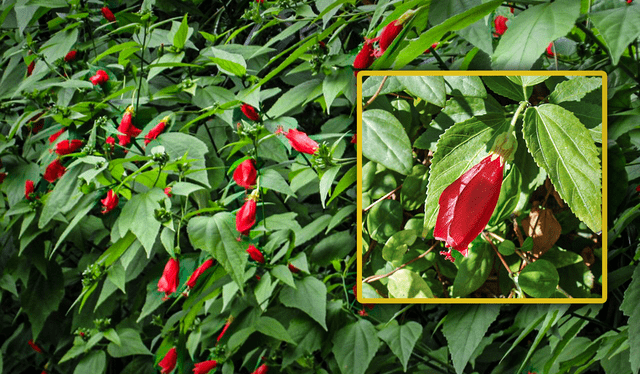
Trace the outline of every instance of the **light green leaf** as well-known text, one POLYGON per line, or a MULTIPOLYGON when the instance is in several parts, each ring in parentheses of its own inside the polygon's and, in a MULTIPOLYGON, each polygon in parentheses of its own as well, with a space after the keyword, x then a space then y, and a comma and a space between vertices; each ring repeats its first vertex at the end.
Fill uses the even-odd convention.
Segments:
POLYGON ((523 85, 515 82, 508 77, 492 76, 484 76, 482 79, 492 91, 500 95, 513 100, 518 101, 528 100, 532 92, 532 87, 523 85))
POLYGON ((569 206, 577 217, 581 220, 593 231, 597 232, 601 230, 601 210, 602 198, 600 186, 601 176, 600 164, 597 150, 588 131, 572 113, 561 107, 553 104, 544 104, 538 107, 528 108, 525 114, 523 131, 527 146, 537 164, 546 170, 560 196, 569 206))
POLYGON ((379 341, 376 330, 372 323, 365 319, 359 319, 336 332, 332 340, 333 346, 332 350, 337 361, 342 374, 364 374, 379 347, 379 341))
POLYGON ((276 171, 272 169, 268 169, 261 172, 259 183, 260 187, 283 193, 291 196, 295 196, 295 193, 287 183, 282 175, 276 171))
POLYGON ((365 111, 362 115, 362 129, 363 127, 362 141, 363 147, 362 152, 364 157, 381 164, 387 168, 398 172, 405 175, 411 173, 413 162, 411 144, 404 128, 397 118, 387 111, 376 109, 365 111))
POLYGON ((389 277, 388 288, 390 296, 403 299, 410 298, 433 298, 434 296, 425 280, 420 277, 420 275, 412 271, 406 269, 402 269, 397 271, 389 277))
POLYGON ((340 180, 333 191, 329 200, 327 204, 328 205, 344 191, 354 183, 356 182, 357 178, 357 166, 354 166, 346 172, 340 180))
POLYGON ((549 102, 556 104, 569 101, 577 101, 583 98, 586 94, 595 90, 602 86, 602 77, 589 77, 579 76, 566 81, 561 82, 557 85, 555 87, 549 98, 549 102))
POLYGON ((405 90, 413 95, 437 106, 442 107, 445 105, 446 93, 445 82, 443 76, 396 76, 396 78, 405 88, 405 90))
POLYGON ((414 230, 403 230, 394 234, 386 242, 382 250, 382 257, 391 263, 395 267, 402 265, 402 258, 408 250, 409 246, 413 245, 417 237, 417 236, 414 230))
POLYGON ((186 182, 176 182, 176 183, 172 185, 171 193, 175 195, 183 196, 187 196, 197 191, 204 189, 204 187, 192 183, 186 182))
MULTIPOLYGON (((161 134, 156 140, 160 145, 164 146, 167 153, 172 161, 180 159, 185 155, 187 160, 195 160, 190 163, 190 168, 186 175, 187 179, 193 180, 205 186, 209 187, 208 175, 206 170, 205 157, 209 150, 206 144, 194 136, 175 132, 161 134)), ((151 149, 147 148, 147 155, 150 156, 151 149)))
POLYGON ((279 321, 273 318, 265 316, 261 316, 256 323, 255 326, 256 331, 279 340, 292 344, 296 344, 287 331, 282 325, 279 321))
POLYGON ((84 373, 100 374, 104 373, 106 366, 106 353, 102 350, 98 350, 96 351, 92 351, 90 352, 82 358, 75 368, 74 374, 86 374, 84 373))
POLYGON ((353 76, 351 69, 342 69, 338 71, 334 71, 323 80, 323 93, 325 100, 327 111, 329 114, 331 105, 340 92, 342 92, 345 87, 352 82, 353 76))
POLYGON ((480 77, 476 76, 445 76, 444 78, 447 95, 456 96, 467 98, 470 97, 483 98, 487 98, 487 92, 480 77))
POLYGON ((519 274, 518 281, 523 291, 534 297, 541 298, 549 297, 554 293, 559 282, 559 275, 553 264, 545 260, 540 259, 527 265, 519 274))
POLYGON ((173 38, 173 46, 178 50, 182 50, 184 47, 187 39, 188 33, 188 29, 189 29, 187 20, 188 14, 185 14, 181 23, 178 29, 173 38))
POLYGON ((507 78, 518 85, 525 87, 534 86, 547 80, 550 76, 506 76, 506 78, 507 78))
POLYGON ((144 247, 147 254, 149 256, 158 234, 161 223, 155 219, 154 209, 162 208, 158 202, 166 197, 162 189, 156 187, 144 193, 134 195, 124 206, 122 212, 118 218, 118 225, 120 236, 124 236, 129 230, 133 233, 144 247))
POLYGON ((267 113, 268 116, 272 118, 276 118, 286 114, 288 112, 299 107, 305 102, 313 99, 321 94, 323 92, 317 90, 323 82, 317 78, 313 80, 309 80, 292 88, 284 93, 271 107, 267 113))
POLYGON ((271 275, 280 280, 284 283, 291 287, 295 288, 296 287, 293 276, 291 272, 287 266, 283 265, 276 265, 271 271, 271 275))
POLYGON ((629 316, 629 333, 630 359, 631 366, 634 373, 637 373, 640 368, 640 308, 637 307, 637 302, 640 297, 640 266, 636 265, 631 282, 624 295, 624 300, 620 307, 625 315, 629 316))
POLYGON ((612 61, 613 65, 617 65, 621 57, 628 45, 634 41, 640 34, 640 23, 636 21, 640 18, 640 7, 635 4, 628 6, 624 6, 612 9, 591 13, 589 16, 600 33, 610 51, 612 61))
POLYGON ((327 331, 326 318, 326 302, 327 288, 323 282, 311 276, 308 276, 301 280, 296 280, 296 284, 297 288, 286 287, 281 290, 279 299, 285 306, 299 309, 307 314, 317 322, 327 331))
POLYGON ((494 258, 494 251, 488 244, 476 242, 471 246, 467 256, 460 261, 458 265, 458 271, 453 283, 452 297, 464 297, 470 294, 482 286, 487 279, 492 269, 494 258))
POLYGON ((328 192, 329 193, 336 176, 340 169, 340 165, 329 168, 329 169, 323 172, 319 185, 320 196, 323 209, 325 208, 325 203, 328 192))
POLYGON ((133 355, 153 355, 144 344, 137 330, 129 328, 118 328, 117 331, 121 341, 121 345, 117 345, 113 342, 109 343, 107 351, 111 357, 125 357, 133 355))
POLYGON ((60 213, 66 213, 84 196, 78 188, 79 183, 78 176, 92 167, 85 164, 81 166, 76 166, 68 169, 59 181, 57 181, 54 188, 43 207, 38 224, 39 229, 45 227, 51 220, 56 215, 60 213))
POLYGON ((395 319, 391 320, 390 324, 378 333, 378 336, 388 345, 391 350, 398 358, 403 365, 404 371, 407 372, 407 364, 416 343, 419 337, 422 333, 422 326, 418 323, 414 321, 410 321, 400 326, 395 319))

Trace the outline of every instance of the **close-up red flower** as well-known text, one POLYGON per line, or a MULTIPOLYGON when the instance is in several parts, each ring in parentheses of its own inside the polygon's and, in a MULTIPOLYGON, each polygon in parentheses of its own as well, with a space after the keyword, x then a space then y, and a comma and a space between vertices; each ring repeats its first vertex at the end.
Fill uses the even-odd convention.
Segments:
POLYGON ((158 283, 158 291, 166 293, 164 299, 168 298, 170 294, 176 292, 178 286, 179 280, 179 261, 171 257, 166 264, 161 277, 158 283))
POLYGON ((500 36, 504 34, 508 28, 506 24, 508 20, 508 18, 503 16, 498 15, 500 16, 495 17, 494 21, 495 29, 497 35, 500 36))
POLYGON ((196 374, 207 374, 217 366, 217 361, 213 360, 209 360, 207 361, 202 362, 198 363, 195 363, 194 366, 193 373, 196 374))
POLYGON ((249 245, 249 246, 246 251, 250 256, 253 260, 259 263, 264 264, 265 262, 264 256, 260 250, 258 249, 253 245, 249 245))
POLYGON ((75 50, 70 50, 65 56, 63 61, 70 62, 76 59, 77 51, 75 50))
POLYGON ((89 79, 94 86, 103 84, 103 83, 107 82, 109 78, 108 73, 105 72, 107 71, 101 70, 97 70, 96 74, 93 76, 89 78, 89 79))
POLYGON ((351 139, 350 142, 350 143, 355 144, 357 144, 357 134, 354 134, 351 139))
POLYGON ((241 110, 247 118, 253 121, 260 121, 261 118, 254 107, 246 103, 241 106, 241 110))
POLYGON ((57 179, 61 178, 66 171, 66 168, 62 164, 59 159, 56 159, 50 163, 47 167, 44 174, 43 178, 51 183, 55 182, 57 179))
POLYGON ((114 22, 117 20, 111 10, 107 7, 102 7, 101 10, 102 13, 104 18, 108 21, 110 22, 114 22))
POLYGON ((110 136, 105 139, 105 143, 112 146, 112 148, 115 144, 115 138, 114 138, 111 136, 110 136))
POLYGON ((38 353, 42 353, 43 352, 41 348, 31 339, 28 342, 28 343, 32 349, 38 353))
POLYGON ((299 131, 295 129, 289 129, 288 133, 284 136, 289 140, 290 145, 297 151, 303 153, 310 154, 314 154, 319 147, 317 142, 309 138, 307 134, 303 132, 299 131))
POLYGON ((290 262, 288 265, 289 270, 293 273, 299 273, 300 271, 300 269, 299 269, 292 264, 290 262))
POLYGON ((251 159, 247 159, 238 165, 233 174, 233 178, 236 183, 240 186, 246 189, 250 188, 256 184, 257 172, 255 168, 255 160, 251 159))
POLYGON ((257 368, 252 374, 267 374, 268 372, 268 366, 265 364, 263 364, 257 368))
POLYGON ((553 51, 553 42, 551 42, 546 49, 546 54, 550 57, 554 57, 555 55, 555 53, 553 51))
POLYGON ((400 23, 400 21, 393 21, 386 25, 383 29, 378 41, 380 50, 379 55, 382 55, 395 39, 402 30, 403 28, 403 23, 400 23))
POLYGON ((372 65, 375 60, 374 54, 373 43, 371 40, 366 40, 362 48, 356 56, 353 65, 354 69, 358 70, 367 69, 372 65))
POLYGON ((112 189, 107 192, 107 196, 103 199, 101 199, 101 202, 103 206, 102 210, 102 214, 105 214, 109 212, 118 206, 119 200, 118 196, 112 189))
POLYGON ((481 161, 463 174, 445 189, 439 197, 439 210, 433 236, 438 240, 445 241, 447 247, 457 250, 466 258, 468 251, 468 246, 482 231, 486 226, 496 206, 502 185, 504 161, 501 156, 491 153, 481 161))
POLYGON ((27 180, 25 183, 25 197, 27 200, 31 200, 31 196, 30 196, 34 191, 35 187, 34 185, 34 181, 30 180, 27 180))
POLYGON ((133 107, 129 106, 125 111, 122 118, 119 126, 117 130, 124 135, 118 135, 119 145, 125 146, 131 143, 131 138, 138 136, 142 131, 133 125, 133 107))
POLYGON ((53 134, 49 137, 49 142, 50 144, 56 141, 59 136, 66 131, 66 127, 63 127, 57 132, 53 134))
POLYGON ((57 155, 64 155, 69 154, 74 152, 78 149, 83 146, 83 141, 79 139, 73 139, 71 140, 64 140, 58 143, 57 143, 55 151, 57 155))
POLYGON ((167 121, 168 121, 169 117, 168 116, 163 118, 160 122, 149 131, 145 137, 144 142, 145 146, 153 140, 157 139, 158 136, 165 130, 167 121))
POLYGON ((35 67, 35 60, 34 60, 28 65, 27 70, 27 76, 31 76, 35 67))
POLYGON ((253 226, 256 222, 256 201, 250 198, 245 201, 242 207, 238 211, 236 217, 236 227, 237 231, 243 235, 247 235, 249 231, 253 226))
POLYGON ((169 186, 164 188, 164 192, 167 197, 171 197, 173 196, 172 193, 172 187, 169 186))
POLYGON ((175 346, 168 351, 164 357, 158 364, 162 369, 161 372, 162 374, 166 374, 170 373, 175 369, 177 361, 177 352, 175 346))
POLYGON ((217 342, 219 342, 222 338, 228 329, 230 325, 233 321, 233 317, 231 316, 230 316, 224 326, 217 338, 217 342))
POLYGON ((0 184, 2 184, 3 183, 5 178, 6 178, 7 174, 3 172, 0 172, 0 184))
POLYGON ((208 259, 193 272, 188 280, 186 284, 189 288, 194 288, 200 275, 213 265, 213 261, 212 259, 208 259))

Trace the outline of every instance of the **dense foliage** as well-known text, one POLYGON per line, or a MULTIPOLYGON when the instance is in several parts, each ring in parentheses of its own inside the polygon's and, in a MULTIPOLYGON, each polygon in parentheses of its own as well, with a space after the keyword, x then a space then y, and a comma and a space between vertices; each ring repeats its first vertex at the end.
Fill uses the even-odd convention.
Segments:
MULTIPOLYGON (((640 6, 630 0, 482 1, 478 0, 338 1, 160 1, 6 0, 0 7, 0 160, 1 224, 0 287, 0 373, 206 373, 397 373, 401 372, 480 373, 638 372, 640 366, 640 332, 638 247, 639 185, 638 94, 640 85, 638 49, 640 6), (356 269, 356 146, 352 143, 357 115, 356 69, 483 70, 604 70, 608 75, 608 223, 608 243, 601 243, 610 265, 605 305, 362 305, 355 301, 356 269)), ((423 144, 412 143, 407 166, 388 174, 396 185, 380 186, 383 196, 399 186, 418 160, 430 160, 431 143, 421 136, 433 129, 414 104, 415 90, 404 103, 393 95, 406 87, 379 93, 377 101, 395 102, 388 110, 404 128, 403 118, 411 115, 411 140, 423 138, 423 144)), ((428 115, 444 112, 455 95, 446 91, 439 102, 429 101, 428 115)), ((575 215, 586 225, 568 232, 597 232, 580 213, 575 215)), ((425 195, 409 211, 424 212, 425 195)), ((583 110, 584 117, 599 117, 583 110)), ((424 188, 419 177, 414 187, 424 188)))

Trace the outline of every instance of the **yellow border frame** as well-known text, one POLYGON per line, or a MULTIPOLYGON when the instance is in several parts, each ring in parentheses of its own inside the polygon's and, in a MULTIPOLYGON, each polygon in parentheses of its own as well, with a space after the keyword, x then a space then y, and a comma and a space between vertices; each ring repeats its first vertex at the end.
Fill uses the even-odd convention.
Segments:
POLYGON ((516 299, 498 298, 494 299, 484 298, 362 298, 362 291, 362 160, 362 136, 357 137, 357 261, 357 288, 356 297, 359 303, 376 304, 397 304, 401 303, 420 304, 557 304, 604 304, 607 299, 607 284, 608 280, 607 267, 607 182, 608 178, 607 171, 608 153, 607 146, 607 74, 603 71, 360 71, 357 76, 357 133, 362 135, 362 89, 363 77, 372 76, 544 76, 598 76, 602 78, 602 215, 603 226, 602 231, 602 298, 532 298, 516 299))

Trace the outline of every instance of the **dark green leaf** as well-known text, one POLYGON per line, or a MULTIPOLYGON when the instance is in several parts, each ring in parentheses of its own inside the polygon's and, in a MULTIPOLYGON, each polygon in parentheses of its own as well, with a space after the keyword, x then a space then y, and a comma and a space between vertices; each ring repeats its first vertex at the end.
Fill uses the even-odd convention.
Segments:
POLYGON ((378 337, 384 341, 398 358, 402 364, 405 372, 406 372, 409 359, 416 343, 419 337, 422 333, 422 327, 418 322, 410 321, 400 326, 396 320, 392 320, 390 324, 378 333, 378 337))
POLYGON ((332 352, 335 356, 342 374, 364 374, 374 356, 378 350, 379 342, 375 328, 372 323, 364 319, 361 319, 348 325, 336 332, 332 340, 333 346, 332 352))
POLYGON ((326 318, 326 300, 327 290, 325 284, 312 276, 308 276, 301 280, 296 280, 296 284, 297 288, 286 287, 282 289, 279 299, 285 306, 300 309, 321 325, 327 331, 326 318))
POLYGON ((401 173, 406 175, 411 172, 413 162, 411 144, 402 124, 389 112, 382 110, 375 109, 365 111, 362 115, 362 141, 363 147, 362 152, 364 157, 383 165, 387 168, 401 173))
POLYGON ((534 297, 543 298, 551 296, 555 291, 559 281, 559 275, 553 264, 545 260, 540 259, 527 265, 519 274, 518 281, 523 291, 534 297))

